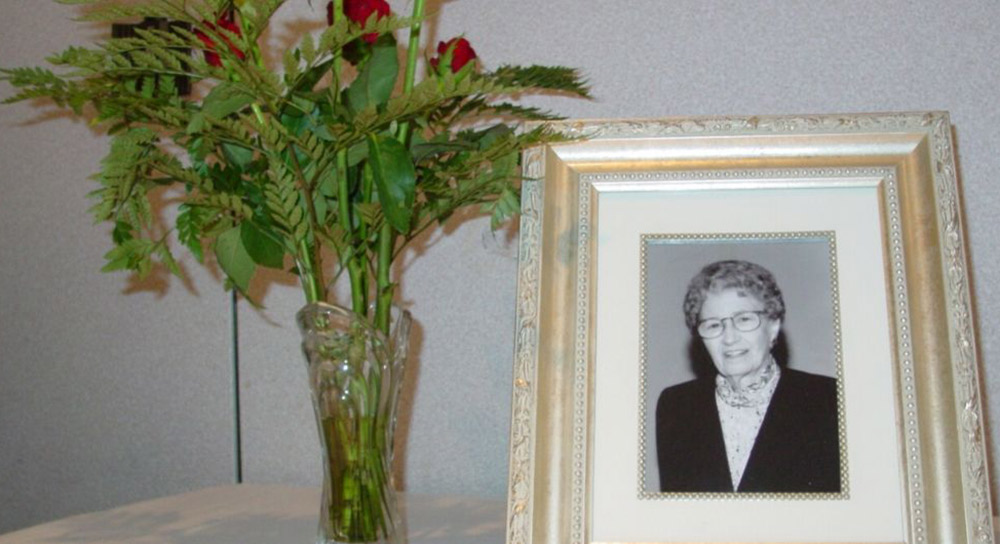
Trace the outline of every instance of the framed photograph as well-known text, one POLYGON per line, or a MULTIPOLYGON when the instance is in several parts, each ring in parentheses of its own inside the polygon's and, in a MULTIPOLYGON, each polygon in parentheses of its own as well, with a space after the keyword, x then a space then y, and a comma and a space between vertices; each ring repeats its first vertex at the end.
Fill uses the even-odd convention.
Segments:
POLYGON ((550 125, 573 139, 525 153, 507 524, 507 544, 814 542, 821 543, 990 543, 993 535, 980 391, 960 201, 949 119, 945 112, 564 122, 550 125))

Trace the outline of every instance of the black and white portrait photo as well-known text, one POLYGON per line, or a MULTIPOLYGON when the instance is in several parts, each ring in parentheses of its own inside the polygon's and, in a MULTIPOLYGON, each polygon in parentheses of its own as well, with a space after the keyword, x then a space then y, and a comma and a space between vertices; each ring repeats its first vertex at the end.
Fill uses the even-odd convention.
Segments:
POLYGON ((835 264, 831 234, 817 233, 797 236, 681 237, 647 235, 643 243, 643 381, 644 490, 653 493, 842 493, 842 406, 838 392, 839 362, 835 264))

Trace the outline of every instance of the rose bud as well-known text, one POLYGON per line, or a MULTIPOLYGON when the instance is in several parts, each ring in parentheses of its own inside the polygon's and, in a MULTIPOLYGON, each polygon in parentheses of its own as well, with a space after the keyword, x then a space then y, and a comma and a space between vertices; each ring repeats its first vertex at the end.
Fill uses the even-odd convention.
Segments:
MULTIPOLYGON (((349 20, 357 24, 362 25, 366 23, 373 13, 377 13, 377 19, 381 19, 389 15, 391 11, 389 4, 384 0, 344 0, 343 9, 346 16, 349 20)), ((328 24, 333 25, 333 2, 330 2, 327 7, 327 18, 328 24)), ((371 33, 363 36, 364 41, 370 44, 374 43, 378 38, 378 33, 371 33)))
POLYGON ((450 69, 452 73, 457 73, 467 64, 477 58, 477 54, 465 38, 460 37, 453 38, 447 42, 439 42, 437 49, 438 56, 431 59, 430 63, 433 68, 440 73, 439 66, 441 59, 447 57, 450 50, 451 58, 450 69))

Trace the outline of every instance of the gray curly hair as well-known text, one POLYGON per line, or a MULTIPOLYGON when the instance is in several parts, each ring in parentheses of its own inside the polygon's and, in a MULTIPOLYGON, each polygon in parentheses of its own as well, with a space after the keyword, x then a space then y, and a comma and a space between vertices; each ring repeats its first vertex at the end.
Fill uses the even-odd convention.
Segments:
POLYGON ((781 291, 772 273, 764 267, 747 261, 737 260, 725 260, 712 263, 704 267, 690 282, 684 299, 683 308, 686 324, 692 331, 696 330, 698 324, 700 311, 709 292, 717 292, 727 289, 735 289, 742 295, 751 295, 763 302, 765 306, 764 310, 772 320, 784 320, 785 306, 781 291))

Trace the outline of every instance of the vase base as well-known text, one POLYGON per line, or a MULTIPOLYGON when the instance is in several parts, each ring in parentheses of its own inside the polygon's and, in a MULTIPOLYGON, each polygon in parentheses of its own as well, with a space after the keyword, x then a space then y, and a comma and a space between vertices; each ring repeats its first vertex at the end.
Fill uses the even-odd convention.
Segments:
POLYGON ((329 539, 320 537, 315 540, 315 544, 403 544, 403 540, 395 538, 372 540, 345 540, 329 539))

